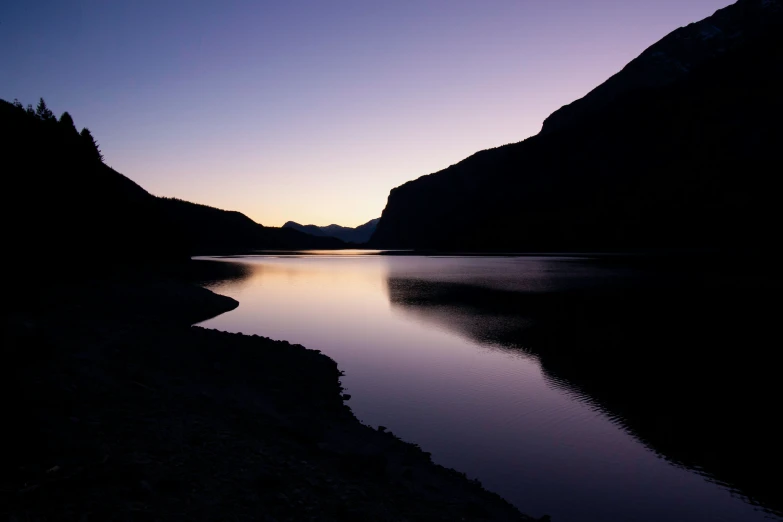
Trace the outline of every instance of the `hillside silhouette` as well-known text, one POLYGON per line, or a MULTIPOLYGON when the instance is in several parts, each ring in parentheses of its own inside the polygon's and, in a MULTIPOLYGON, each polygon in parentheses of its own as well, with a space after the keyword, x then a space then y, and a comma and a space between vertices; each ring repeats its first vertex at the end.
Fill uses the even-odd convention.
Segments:
POLYGON ((409 182, 392 190, 378 227, 370 243, 372 247, 456 250, 550 250, 654 248, 744 248, 766 244, 777 232, 781 221, 774 171, 769 166, 778 164, 777 150, 783 134, 780 122, 783 116, 783 9, 780 0, 741 0, 702 21, 674 31, 589 95, 552 114, 538 135, 519 143, 482 151, 442 171, 409 182))
POLYGON ((292 229, 262 226, 238 211, 228 211, 172 198, 157 198, 159 205, 166 220, 173 225, 178 232, 184 236, 192 254, 231 253, 264 249, 337 249, 346 247, 344 242, 332 237, 315 237, 292 229))
POLYGON ((4 137, 2 141, 5 185, 3 192, 3 214, 6 232, 5 241, 8 249, 16 254, 11 263, 22 265, 48 263, 47 257, 56 255, 59 263, 66 263, 74 257, 100 256, 108 261, 120 257, 130 263, 153 255, 161 259, 181 259, 187 257, 187 247, 171 225, 164 219, 156 199, 140 186, 103 163, 96 143, 87 129, 79 133, 67 113, 58 121, 41 99, 38 111, 0 100, 0 132, 4 137))
POLYGON ((326 226, 306 225, 302 225, 293 221, 286 222, 283 226, 284 229, 292 229, 316 236, 327 237, 334 237, 346 242, 361 244, 369 241, 373 234, 381 218, 376 218, 362 225, 355 227, 346 227, 334 224, 326 226))
POLYGON ((340 248, 344 243, 334 238, 316 238, 296 231, 261 226, 239 212, 231 212, 179 200, 155 197, 134 182, 105 164, 97 141, 86 127, 78 132, 71 114, 65 113, 57 120, 42 98, 36 108, 0 100, 0 125, 6 186, 3 195, 3 215, 7 230, 5 240, 9 250, 17 254, 12 262, 25 266, 46 264, 46 256, 57 254, 59 263, 67 263, 77 257, 101 256, 102 260, 129 263, 154 258, 159 261, 184 259, 193 254, 237 252, 258 249, 340 248))

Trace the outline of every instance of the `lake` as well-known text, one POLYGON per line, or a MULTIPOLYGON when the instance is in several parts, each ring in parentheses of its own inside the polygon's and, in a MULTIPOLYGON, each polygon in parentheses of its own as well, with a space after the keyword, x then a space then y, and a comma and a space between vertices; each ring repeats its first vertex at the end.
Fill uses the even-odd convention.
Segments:
POLYGON ((721 268, 609 257, 478 257, 433 257, 352 253, 340 255, 267 255, 202 259, 202 285, 241 302, 237 309, 200 324, 205 327, 287 340, 323 352, 338 362, 351 408, 361 421, 374 427, 381 425, 432 453, 433 461, 466 473, 532 516, 551 515, 554 521, 746 521, 776 519, 774 509, 780 508, 780 454, 775 427, 780 397, 775 376, 758 358, 766 335, 777 332, 775 319, 754 311, 766 286, 755 284, 751 273, 727 278, 721 268))

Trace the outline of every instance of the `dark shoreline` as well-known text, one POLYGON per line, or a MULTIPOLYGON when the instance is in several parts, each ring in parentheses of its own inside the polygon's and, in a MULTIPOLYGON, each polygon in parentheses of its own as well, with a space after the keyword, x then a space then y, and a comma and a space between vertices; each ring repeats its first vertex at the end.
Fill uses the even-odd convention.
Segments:
POLYGON ((6 411, 13 411, 12 440, 3 446, 5 468, 0 475, 0 514, 12 520, 533 520, 461 473, 433 464, 428 453, 387 433, 362 425, 345 404, 336 363, 319 352, 285 342, 209 330, 189 325, 237 307, 236 301, 190 285, 161 278, 141 277, 70 282, 29 292, 18 308, 3 316, 3 356, 8 373, 3 380, 6 411))

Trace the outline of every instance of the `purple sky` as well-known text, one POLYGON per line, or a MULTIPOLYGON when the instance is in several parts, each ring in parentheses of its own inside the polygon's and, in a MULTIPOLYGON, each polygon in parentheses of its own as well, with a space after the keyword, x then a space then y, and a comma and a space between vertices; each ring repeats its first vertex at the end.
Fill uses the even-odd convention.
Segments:
POLYGON ((88 126, 100 143, 107 163, 155 194, 176 197, 242 212, 264 225, 281 225, 286 221, 354 226, 380 215, 390 189, 416 177, 445 168, 479 150, 521 140, 538 132, 546 115, 587 93, 664 35, 731 3, 727 0, 578 0, 298 1, 132 1, 11 0, 0 12, 0 98, 33 104, 42 95, 57 115, 68 109, 79 127, 88 126))

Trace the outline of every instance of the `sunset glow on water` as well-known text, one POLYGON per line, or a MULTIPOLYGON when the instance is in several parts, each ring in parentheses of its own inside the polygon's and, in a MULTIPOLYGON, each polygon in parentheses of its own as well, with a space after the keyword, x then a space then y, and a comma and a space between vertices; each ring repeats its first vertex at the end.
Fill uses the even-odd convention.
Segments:
POLYGON ((552 514, 554 520, 717 521, 762 520, 761 514, 725 489, 692 472, 672 465, 643 445, 586 397, 542 370, 536 357, 493 340, 500 331, 524 325, 525 317, 513 319, 470 308, 446 304, 424 307, 405 297, 407 281, 420 281, 435 294, 443 283, 463 282, 490 288, 537 293, 588 285, 622 284, 635 276, 631 271, 599 269, 573 259, 500 257, 442 258, 332 255, 279 257, 251 256, 225 262, 240 263, 246 270, 243 277, 225 282, 214 281, 207 286, 240 302, 238 309, 201 324, 205 327, 283 339, 322 351, 338 362, 354 414, 366 424, 386 426, 402 438, 421 445, 438 463, 461 470, 532 515, 552 514))

